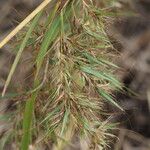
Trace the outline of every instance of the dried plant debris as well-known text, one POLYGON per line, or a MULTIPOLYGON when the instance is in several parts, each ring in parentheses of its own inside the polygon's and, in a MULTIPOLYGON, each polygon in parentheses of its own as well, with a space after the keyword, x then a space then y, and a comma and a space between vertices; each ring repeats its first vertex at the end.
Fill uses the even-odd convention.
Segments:
POLYGON ((14 51, 16 55, 3 90, 4 99, 11 97, 15 108, 10 112, 5 109, 1 111, 5 123, 11 123, 9 128, 2 130, 1 143, 0 145, 2 149, 18 149, 20 146, 22 150, 31 149, 50 149, 59 150, 68 148, 73 149, 77 148, 76 143, 78 143, 79 149, 87 149, 100 150, 108 148, 112 138, 116 137, 112 134, 112 130, 115 129, 115 125, 110 122, 111 118, 104 106, 108 103, 123 111, 122 107, 116 102, 112 92, 114 90, 122 90, 122 85, 114 74, 118 67, 112 62, 118 57, 118 53, 113 47, 106 33, 105 27, 110 16, 112 19, 116 13, 115 5, 110 1, 98 1, 66 0, 62 2, 56 1, 51 9, 51 13, 45 11, 41 12, 10 42, 10 46, 14 51), (12 96, 6 91, 9 86, 13 86, 11 80, 15 74, 18 63, 21 58, 21 54, 24 54, 24 48, 29 55, 25 61, 30 62, 28 67, 29 71, 25 71, 24 65, 21 69, 28 74, 25 75, 26 85, 15 85, 16 93, 12 96), (46 13, 47 20, 40 22, 40 17, 46 13))

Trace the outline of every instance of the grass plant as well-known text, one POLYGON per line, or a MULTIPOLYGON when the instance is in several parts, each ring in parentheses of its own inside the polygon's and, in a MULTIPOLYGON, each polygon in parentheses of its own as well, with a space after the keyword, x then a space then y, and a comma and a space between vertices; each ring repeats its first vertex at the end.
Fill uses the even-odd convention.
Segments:
POLYGON ((13 129, 5 133, 6 140, 3 141, 3 149, 6 144, 12 142, 21 150, 29 150, 29 145, 35 146, 37 150, 40 145, 44 145, 47 149, 62 150, 69 146, 72 150, 75 145, 72 141, 77 136, 82 150, 88 149, 99 150, 106 149, 109 145, 109 140, 114 136, 111 130, 115 128, 103 114, 107 112, 104 108, 106 102, 107 102, 122 110, 118 103, 114 99, 112 93, 113 90, 121 90, 121 85, 114 73, 118 68, 113 62, 114 58, 118 55, 114 49, 106 33, 105 29, 107 24, 107 20, 115 16, 113 10, 115 1, 109 0, 102 1, 96 0, 58 0, 50 2, 50 0, 46 0, 32 13, 13 31, 0 44, 0 48, 11 39, 13 48, 19 47, 13 64, 7 79, 2 95, 5 96, 6 90, 9 85, 21 56, 23 52, 26 48, 30 49, 32 54, 33 54, 32 61, 34 65, 33 70, 34 77, 33 79, 33 86, 23 93, 23 101, 18 97, 17 110, 12 113, 8 120, 13 122, 13 129), (40 18, 47 10, 43 9, 48 5, 52 5, 50 12, 47 12, 46 21, 41 23, 39 22, 40 18), (12 39, 14 35, 24 37, 17 41, 17 38, 12 39), (20 32, 16 35, 24 26, 24 32, 20 32), (13 44, 15 40, 17 44, 13 44))

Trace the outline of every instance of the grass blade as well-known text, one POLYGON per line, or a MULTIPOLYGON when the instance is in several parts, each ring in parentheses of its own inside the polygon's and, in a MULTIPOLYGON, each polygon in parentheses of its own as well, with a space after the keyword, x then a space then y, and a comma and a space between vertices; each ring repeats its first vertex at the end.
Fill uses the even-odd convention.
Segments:
POLYGON ((34 92, 29 100, 27 100, 25 108, 25 110, 23 122, 23 135, 21 143, 21 150, 28 150, 29 145, 31 140, 31 127, 33 116, 34 105, 36 97, 37 97, 38 91, 37 91, 35 92, 34 92))
POLYGON ((107 76, 100 72, 95 70, 90 67, 86 66, 81 66, 83 67, 80 67, 83 72, 87 73, 96 77, 99 78, 110 81, 110 80, 107 76))
POLYGON ((111 95, 107 93, 103 90, 99 88, 98 87, 98 92, 104 99, 105 100, 106 100, 121 110, 124 111, 122 107, 117 104, 111 95))
POLYGON ((103 63, 99 61, 96 57, 93 56, 88 53, 83 53, 84 56, 88 59, 90 63, 95 63, 101 65, 105 65, 103 63))
POLYGON ((60 16, 58 16, 53 22, 50 26, 44 37, 44 39, 42 43, 41 47, 36 60, 37 64, 37 75, 40 69, 45 56, 47 52, 48 48, 52 42, 57 36, 59 32, 60 20, 60 16))
POLYGON ((68 122, 70 111, 67 109, 65 112, 62 125, 62 129, 60 135, 61 136, 62 136, 66 128, 68 122))
POLYGON ((21 56, 23 51, 26 46, 27 42, 30 37, 32 32, 37 24, 40 17, 42 13, 42 12, 38 14, 34 19, 31 25, 30 26, 30 27, 23 41, 17 54, 12 66, 8 76, 5 84, 4 87, 2 94, 2 98, 4 96, 8 86, 10 82, 16 68, 21 56))
MULTIPOLYGON (((61 17, 60 13, 54 20, 55 15, 53 13, 53 16, 51 18, 53 22, 48 21, 51 23, 48 29, 48 30, 45 35, 43 41, 39 52, 36 60, 37 64, 37 72, 36 76, 38 74, 42 64, 45 56, 47 53, 47 51, 49 47, 52 43, 57 37, 60 32, 61 26, 61 17)), ((65 13, 65 18, 64 16, 65 22, 68 18, 70 13, 70 9, 69 5, 66 9, 64 15, 65 13)), ((56 9, 55 7, 54 9, 56 9)), ((55 11, 54 12, 55 14, 55 11)))
POLYGON ((88 53, 83 53, 84 56, 91 62, 96 63, 102 65, 111 66, 116 68, 120 68, 118 66, 107 60, 105 60, 101 58, 97 58, 93 56, 88 53))

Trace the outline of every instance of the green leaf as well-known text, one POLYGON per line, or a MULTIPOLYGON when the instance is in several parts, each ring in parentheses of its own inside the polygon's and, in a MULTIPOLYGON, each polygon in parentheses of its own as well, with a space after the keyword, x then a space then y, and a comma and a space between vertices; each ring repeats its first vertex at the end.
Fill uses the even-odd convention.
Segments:
POLYGON ((36 60, 37 64, 37 71, 38 69, 37 73, 38 73, 40 69, 43 62, 45 56, 50 45, 55 40, 59 33, 60 21, 60 16, 58 16, 53 22, 50 26, 48 30, 45 34, 44 37, 41 47, 36 60))
POLYGON ((120 68, 118 66, 109 61, 105 60, 101 58, 97 58, 88 53, 83 53, 84 56, 92 63, 92 62, 95 63, 102 65, 106 65, 111 66, 116 68, 120 68))
POLYGON ((107 93, 103 90, 99 88, 98 87, 98 92, 100 95, 101 96, 105 99, 104 100, 108 101, 109 102, 121 110, 124 111, 122 107, 117 104, 111 95, 107 93))
MULTIPOLYGON (((61 26, 61 15, 59 14, 55 19, 51 17, 52 21, 53 20, 50 25, 44 36, 44 37, 40 50, 36 59, 37 65, 37 74, 38 74, 44 59, 44 58, 46 55, 50 45, 55 41, 60 32, 61 26)), ((64 11, 64 20, 65 22, 68 18, 70 14, 70 7, 69 9, 70 4, 66 9, 66 11, 64 11)), ((53 13, 53 17, 55 17, 54 15, 53 13)))
POLYGON ((112 75, 113 74, 107 73, 103 73, 104 75, 108 77, 112 84, 116 87, 120 89, 122 89, 122 87, 120 81, 116 79, 117 78, 112 75))
POLYGON ((82 66, 80 67, 82 71, 89 74, 101 79, 106 80, 108 81, 116 87, 120 89, 121 89, 121 83, 114 77, 112 77, 114 76, 109 73, 102 72, 98 71, 95 70, 90 67, 86 66, 82 66))
POLYGON ((66 109, 66 111, 65 111, 62 125, 62 129, 60 135, 61 136, 62 136, 66 128, 68 122, 70 111, 71 110, 66 109))
POLYGON ((28 150, 28 147, 31 140, 31 134, 32 136, 31 131, 32 133, 31 129, 32 121, 33 117, 34 105, 36 97, 37 97, 38 91, 37 91, 33 93, 30 99, 28 99, 26 103, 24 115, 23 120, 23 135, 21 143, 21 150, 28 150))
POLYGON ((104 79, 110 81, 112 80, 104 74, 91 68, 92 67, 85 66, 81 66, 83 67, 80 67, 82 71, 89 74, 101 79, 104 79))
POLYGON ((93 31, 89 28, 85 26, 84 27, 85 31, 86 29, 87 34, 88 34, 98 40, 104 40, 102 41, 107 43, 108 41, 108 40, 105 35, 100 33, 95 33, 97 32, 93 31))
POLYGON ((101 58, 98 60, 100 61, 104 64, 117 68, 120 68, 118 66, 111 62, 103 59, 101 58))
POLYGON ((96 57, 93 56, 88 53, 83 53, 84 56, 92 63, 96 63, 100 65, 105 65, 103 63, 99 61, 96 57))

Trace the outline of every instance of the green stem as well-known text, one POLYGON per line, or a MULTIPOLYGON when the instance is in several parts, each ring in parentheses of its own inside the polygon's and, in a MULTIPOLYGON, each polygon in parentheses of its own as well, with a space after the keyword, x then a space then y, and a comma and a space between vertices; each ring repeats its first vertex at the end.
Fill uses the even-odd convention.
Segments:
POLYGON ((29 145, 31 140, 31 126, 33 118, 34 105, 35 101, 35 100, 37 96, 38 91, 37 91, 33 93, 30 99, 28 99, 25 106, 25 110, 23 122, 23 137, 21 143, 21 150, 28 150, 29 145))
MULTIPOLYGON (((31 127, 33 116, 34 106, 35 100, 37 96, 37 92, 38 93, 36 90, 34 93, 33 92, 31 98, 27 100, 25 107, 25 109, 23 121, 23 135, 21 143, 21 150, 28 150, 29 145, 31 138, 31 127)), ((29 32, 31 35, 31 33, 37 24, 38 21, 42 13, 41 11, 34 19, 29 29, 29 31, 28 31, 26 36, 28 37, 27 40, 25 36, 26 42, 27 42, 29 38, 29 32)), ((39 82, 35 80, 34 87, 37 87, 38 83, 39 82)))

